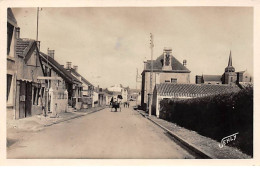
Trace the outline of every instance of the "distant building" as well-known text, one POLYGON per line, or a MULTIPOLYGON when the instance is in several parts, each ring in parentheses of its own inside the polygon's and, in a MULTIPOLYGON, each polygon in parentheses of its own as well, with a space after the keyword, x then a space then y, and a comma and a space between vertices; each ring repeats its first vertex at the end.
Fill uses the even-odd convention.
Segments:
POLYGON ((67 64, 66 69, 75 77, 82 83, 81 93, 82 93, 80 97, 84 108, 91 108, 92 106, 93 99, 94 85, 93 85, 84 77, 78 72, 78 66, 74 65, 72 69, 71 64, 71 62, 67 62, 67 64))
POLYGON ((118 84, 120 85, 115 85, 108 88, 107 89, 108 91, 113 92, 113 96, 116 97, 119 95, 123 96, 121 97, 123 98, 119 100, 122 102, 126 102, 128 99, 128 93, 129 87, 123 87, 122 84, 118 84))
POLYGON ((141 97, 141 105, 143 109, 146 109, 149 100, 148 95, 152 93, 154 88, 156 84, 167 83, 180 83, 185 84, 190 83, 190 70, 186 68, 186 60, 184 60, 182 65, 172 54, 172 49, 170 48, 164 48, 163 53, 163 54, 159 56, 156 60, 150 61, 152 60, 146 60, 148 61, 144 63, 144 69, 141 75, 142 75, 141 97), (152 91, 150 91, 150 81, 151 65, 153 62, 153 68, 152 87, 152 91))
POLYGON ((217 84, 219 85, 224 84, 235 85, 241 83, 251 83, 252 81, 252 79, 250 75, 245 71, 235 72, 235 68, 232 65, 232 59, 231 50, 230 52, 228 64, 228 65, 225 69, 224 73, 221 75, 196 75, 195 82, 197 84, 217 84))

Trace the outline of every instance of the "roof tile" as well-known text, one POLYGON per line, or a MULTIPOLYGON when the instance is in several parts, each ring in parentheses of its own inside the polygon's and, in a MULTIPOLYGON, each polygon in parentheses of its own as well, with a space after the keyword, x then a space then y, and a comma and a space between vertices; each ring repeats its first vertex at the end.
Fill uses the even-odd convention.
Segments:
POLYGON ((172 96, 175 94, 181 95, 185 94, 190 95, 212 95, 228 93, 232 92, 236 92, 240 90, 240 89, 237 85, 233 86, 227 85, 217 85, 199 84, 184 84, 166 83, 156 84, 157 93, 160 95, 165 95, 172 96))
MULTIPOLYGON (((183 71, 191 72, 187 69, 187 68, 180 63, 174 56, 170 56, 172 57, 172 61, 171 66, 172 64, 172 70, 183 71)), ((163 54, 161 55, 155 60, 153 60, 153 69, 156 70, 162 70, 162 65, 161 61, 163 58, 163 54)), ((151 68, 151 60, 148 60, 146 64, 146 69, 144 70, 150 70, 151 68)))

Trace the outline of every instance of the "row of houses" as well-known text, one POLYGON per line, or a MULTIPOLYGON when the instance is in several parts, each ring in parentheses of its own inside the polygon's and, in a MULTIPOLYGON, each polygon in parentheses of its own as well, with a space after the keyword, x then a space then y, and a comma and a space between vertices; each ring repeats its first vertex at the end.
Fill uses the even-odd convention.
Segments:
POLYGON ((6 98, 7 102, 7 119, 18 119, 28 117, 33 115, 40 114, 56 116, 58 113, 76 111, 84 108, 88 108, 105 105, 106 94, 101 92, 99 88, 96 87, 79 74, 77 65, 72 67, 71 62, 67 62, 66 68, 57 62, 54 57, 54 50, 47 50, 47 54, 40 50, 40 41, 20 37, 20 29, 10 7, 7 11, 7 90, 6 88, 7 94, 6 98))
POLYGON ((142 73, 141 100, 141 105, 142 109, 148 111, 150 105, 152 110, 151 114, 155 115, 159 118, 160 110, 160 101, 164 99, 178 99, 176 100, 201 97, 232 92, 236 92, 249 85, 253 85, 252 78, 246 71, 235 72, 235 69, 232 65, 232 58, 231 51, 229 57, 228 66, 224 69, 224 73, 221 75, 196 75, 196 83, 190 83, 190 70, 186 66, 187 61, 185 59, 182 64, 173 56, 171 48, 164 48, 163 53, 155 60, 147 60, 144 64, 144 69, 142 73), (150 84, 151 64, 153 64, 152 83, 152 89, 151 91, 150 84))

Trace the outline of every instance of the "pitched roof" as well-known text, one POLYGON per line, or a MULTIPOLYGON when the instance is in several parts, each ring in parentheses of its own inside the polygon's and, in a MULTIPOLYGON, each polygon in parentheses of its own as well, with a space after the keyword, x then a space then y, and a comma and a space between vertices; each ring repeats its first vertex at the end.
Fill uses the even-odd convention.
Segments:
MULTIPOLYGON (((170 57, 172 57, 171 61, 172 60, 171 66, 172 64, 172 70, 175 71, 185 72, 189 73, 191 71, 189 70, 184 66, 173 56, 170 57)), ((154 71, 158 70, 162 70, 162 65, 161 61, 163 58, 163 54, 161 55, 155 60, 153 60, 153 67, 154 71)), ((146 66, 145 70, 149 70, 151 69, 151 65, 152 61, 151 60, 147 60, 146 66)))
POLYGON ((53 68, 57 73, 58 74, 62 77, 71 82, 77 83, 80 84, 82 83, 76 78, 62 66, 54 59, 48 55, 41 52, 40 53, 40 58, 45 62, 47 62, 47 57, 48 59, 48 61, 53 68))
POLYGON ((201 96, 212 95, 228 93, 233 92, 237 92, 241 89, 237 86, 223 85, 216 85, 198 84, 183 84, 167 83, 163 83, 161 84, 157 84, 156 86, 157 94, 167 96, 173 96, 176 94, 181 95, 185 94, 183 95, 193 96, 191 95, 201 96))
POLYGON ((7 22, 8 22, 14 26, 18 25, 17 24, 17 22, 11 9, 12 8, 8 8, 7 11, 7 22))
POLYGON ((251 82, 239 82, 239 87, 244 88, 242 89, 249 87, 253 87, 253 83, 251 82))
POLYGON ((73 72, 76 76, 80 76, 83 82, 91 86, 93 86, 91 83, 78 73, 75 69, 72 68, 70 69, 72 73, 73 72))
POLYGON ((36 41, 31 39, 19 38, 18 40, 17 38, 16 51, 16 55, 18 56, 25 57, 30 49, 36 41))
POLYGON ((222 82, 221 78, 223 77, 220 75, 204 75, 202 76, 204 81, 213 81, 222 82))

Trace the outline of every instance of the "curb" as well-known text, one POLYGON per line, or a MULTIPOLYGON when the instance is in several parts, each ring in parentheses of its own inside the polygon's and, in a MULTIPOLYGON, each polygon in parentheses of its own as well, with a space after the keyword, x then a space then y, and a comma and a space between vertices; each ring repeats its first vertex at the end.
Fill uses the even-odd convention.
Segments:
POLYGON ((87 113, 85 113, 71 117, 64 119, 59 120, 55 122, 53 122, 49 124, 44 125, 44 127, 48 127, 53 125, 56 124, 70 120, 78 118, 86 115, 94 113, 101 110, 105 109, 107 107, 104 107, 98 110, 95 110, 91 112, 87 113))
POLYGON ((195 145, 186 141, 182 138, 178 136, 168 129, 160 124, 151 119, 151 118, 140 112, 139 112, 142 116, 148 119, 152 122, 160 127, 164 130, 169 134, 172 136, 182 144, 197 154, 204 159, 215 159, 215 157, 207 153, 199 148, 195 145))

